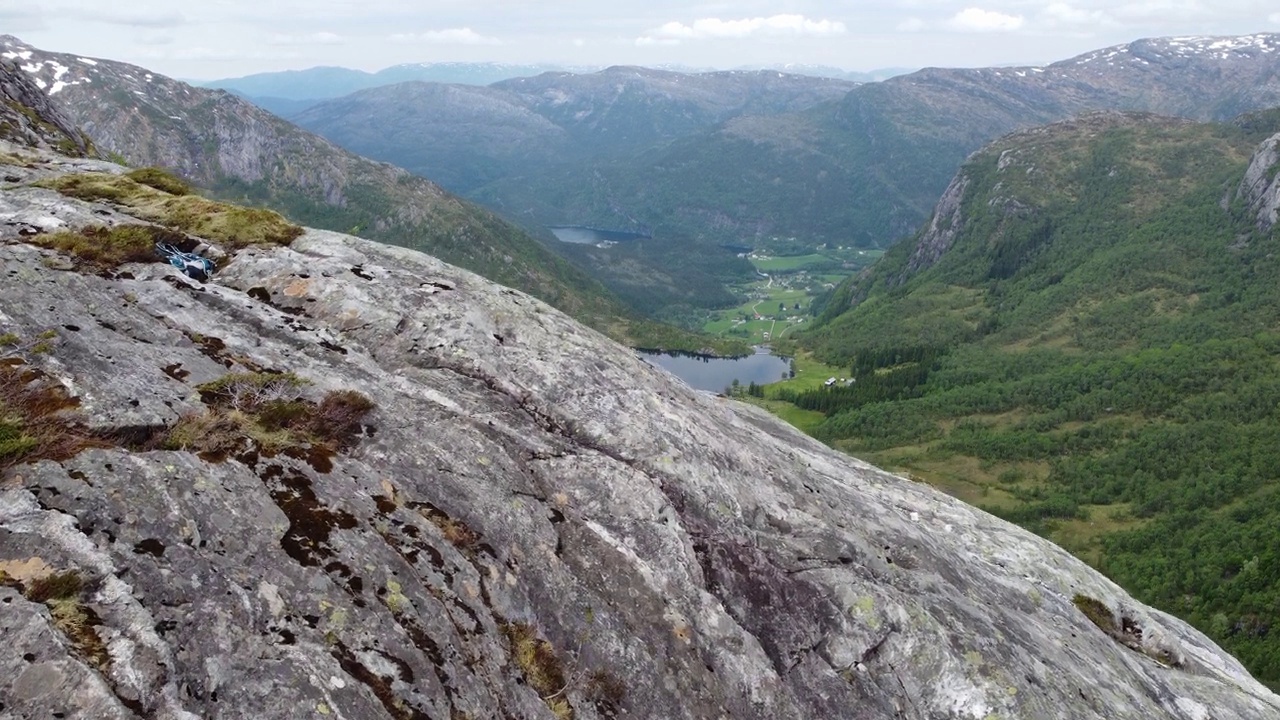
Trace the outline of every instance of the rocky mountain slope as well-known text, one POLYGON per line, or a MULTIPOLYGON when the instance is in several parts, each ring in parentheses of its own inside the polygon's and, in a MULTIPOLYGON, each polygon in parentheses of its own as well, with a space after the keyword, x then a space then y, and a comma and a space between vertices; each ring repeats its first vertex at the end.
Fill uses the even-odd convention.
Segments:
MULTIPOLYGON (((191 242, 126 214, 127 206, 75 200, 49 188, 109 187, 121 168, 5 144, 0 202, 0 353, 0 630, 0 712, 21 717, 157 717, 534 718, 1133 718, 1274 718, 1280 701, 1200 633, 1131 599, 1114 584, 1050 543, 927 488, 843 456, 746 405, 696 392, 542 302, 416 252, 315 229, 230 251, 209 283, 194 282, 149 254, 103 257, 102 251, 143 236, 191 242)), ((172 209, 182 198, 153 188, 153 202, 172 209)), ((138 178, 182 192, 152 173, 138 178)))
POLYGON ((0 139, 45 149, 55 148, 68 155, 81 156, 92 152, 92 144, 87 138, 63 112, 52 104, 40 86, 21 81, 19 68, 13 59, 0 57, 0 139))
POLYGON ((127 64, 40 51, 10 36, 1 36, 0 55, 17 63, 72 120, 92 136, 100 149, 137 164, 166 167, 219 195, 278 209, 300 222, 356 233, 380 241, 423 250, 533 294, 618 337, 637 335, 625 311, 597 282, 548 251, 522 231, 485 210, 448 193, 431 182, 394 167, 359 157, 296 127, 227 92, 197 88, 127 64))
POLYGON ((1280 348, 1280 265, 1274 221, 1280 112, 1268 110, 1233 124, 1207 124, 1149 115, 1105 113, 1012 134, 973 154, 951 184, 928 225, 835 295, 824 317, 800 340, 832 363, 851 367, 856 386, 832 392, 795 394, 786 399, 826 415, 819 436, 855 454, 925 479, 1063 543, 1144 600, 1184 617, 1234 651, 1259 678, 1280 685, 1280 640, 1272 630, 1280 577, 1280 473, 1276 353, 1280 348))

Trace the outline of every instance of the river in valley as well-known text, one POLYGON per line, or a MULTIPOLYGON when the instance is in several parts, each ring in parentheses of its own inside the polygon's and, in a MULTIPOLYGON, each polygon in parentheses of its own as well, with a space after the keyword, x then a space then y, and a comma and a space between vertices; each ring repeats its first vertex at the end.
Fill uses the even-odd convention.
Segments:
POLYGON ((742 387, 751 383, 764 384, 776 382, 787 377, 790 368, 789 359, 769 354, 767 349, 757 348, 756 354, 740 358, 715 358, 682 354, 678 355, 663 353, 640 353, 644 360, 677 376, 696 389, 720 393, 736 379, 742 387))

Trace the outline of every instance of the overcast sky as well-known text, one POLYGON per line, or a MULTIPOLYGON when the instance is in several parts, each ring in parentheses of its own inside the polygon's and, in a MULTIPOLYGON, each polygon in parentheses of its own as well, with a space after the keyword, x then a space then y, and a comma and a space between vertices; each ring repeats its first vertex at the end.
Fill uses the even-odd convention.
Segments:
POLYGON ((1230 35, 1280 31, 1280 2, 1244 0, 1071 0, 1065 3, 1036 0, 744 0, 694 3, 665 0, 206 0, 194 4, 167 0, 0 0, 0 33, 12 34, 39 48, 132 62, 165 74, 188 79, 210 79, 332 64, 372 71, 403 62, 486 61, 579 65, 668 64, 724 68, 758 64, 807 63, 859 70, 893 67, 964 66, 1048 62, 1143 37, 1174 35, 1230 35))

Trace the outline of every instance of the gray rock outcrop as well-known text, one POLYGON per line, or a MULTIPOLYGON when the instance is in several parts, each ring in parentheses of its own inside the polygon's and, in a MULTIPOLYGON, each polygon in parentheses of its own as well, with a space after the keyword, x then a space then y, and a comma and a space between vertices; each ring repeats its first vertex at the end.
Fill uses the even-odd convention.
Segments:
POLYGON ((1256 218, 1256 224, 1259 230, 1264 233, 1268 232, 1275 226, 1280 215, 1280 181, 1277 177, 1277 171, 1280 167, 1280 134, 1276 134, 1264 141, 1255 151, 1245 175, 1240 184, 1238 194, 1244 199, 1250 211, 1256 218))
MULTIPOLYGON (((28 244, 31 223, 9 224, 6 218, 46 217, 41 229, 127 221, 114 210, 25 186, 0 192, 0 334, 15 340, 0 368, 62 387, 100 447, 10 468, 0 483, 0 714, 13 717, 440 718, 643 718, 1268 719, 1280 716, 1280 700, 1197 630, 1139 603, 1088 566, 1045 540, 933 490, 842 455, 749 406, 696 391, 535 299, 419 253, 312 229, 289 246, 241 250, 203 285, 162 264, 132 264, 104 274, 81 273, 50 251, 28 244), (224 454, 159 449, 149 441, 207 407, 199 386, 234 371, 291 372, 308 381, 307 394, 356 389, 377 403, 351 444, 335 456, 302 447, 273 452, 252 442, 224 454), (32 588, 70 570, 80 579, 74 608, 43 600, 32 588), (1118 622, 1110 634, 1086 618, 1082 597, 1106 606, 1118 622)), ((37 160, 35 173, 66 171, 37 160)))

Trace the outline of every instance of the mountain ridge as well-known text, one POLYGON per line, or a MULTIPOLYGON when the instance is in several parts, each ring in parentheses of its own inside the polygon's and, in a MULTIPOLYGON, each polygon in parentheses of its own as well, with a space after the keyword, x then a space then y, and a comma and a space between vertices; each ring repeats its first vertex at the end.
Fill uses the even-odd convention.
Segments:
MULTIPOLYGON (((853 87, 839 97, 804 96, 791 107, 746 101, 752 85, 724 85, 726 96, 736 91, 737 106, 706 104, 707 111, 692 111, 684 99, 709 78, 647 71, 645 85, 621 67, 589 77, 550 74, 497 84, 496 90, 524 90, 524 100, 509 98, 511 109, 523 103, 538 117, 503 114, 492 128, 480 129, 461 105, 456 111, 439 106, 412 118, 394 114, 398 90, 394 86, 312 108, 298 118, 305 126, 382 160, 422 163, 422 170, 451 167, 456 190, 532 228, 548 225, 583 225, 650 235, 666 242, 662 253, 642 259, 654 276, 699 260, 719 262, 717 275, 745 282, 751 270, 718 253, 720 245, 757 246, 792 238, 806 244, 884 248, 916 231, 968 155, 1009 131, 1061 120, 1090 110, 1130 110, 1182 115, 1198 120, 1225 120, 1243 112, 1280 103, 1280 35, 1144 39, 1041 66, 926 70, 853 87), (529 155, 526 136, 546 141, 529 155), (502 137, 523 151, 504 149, 502 137)), ((653 293, 665 303, 684 303, 655 285, 653 293)), ((592 273, 604 277, 609 267, 589 258, 592 273)), ((715 307, 722 296, 709 293, 706 306, 715 307)), ((777 90, 759 89, 761 99, 777 90)))

